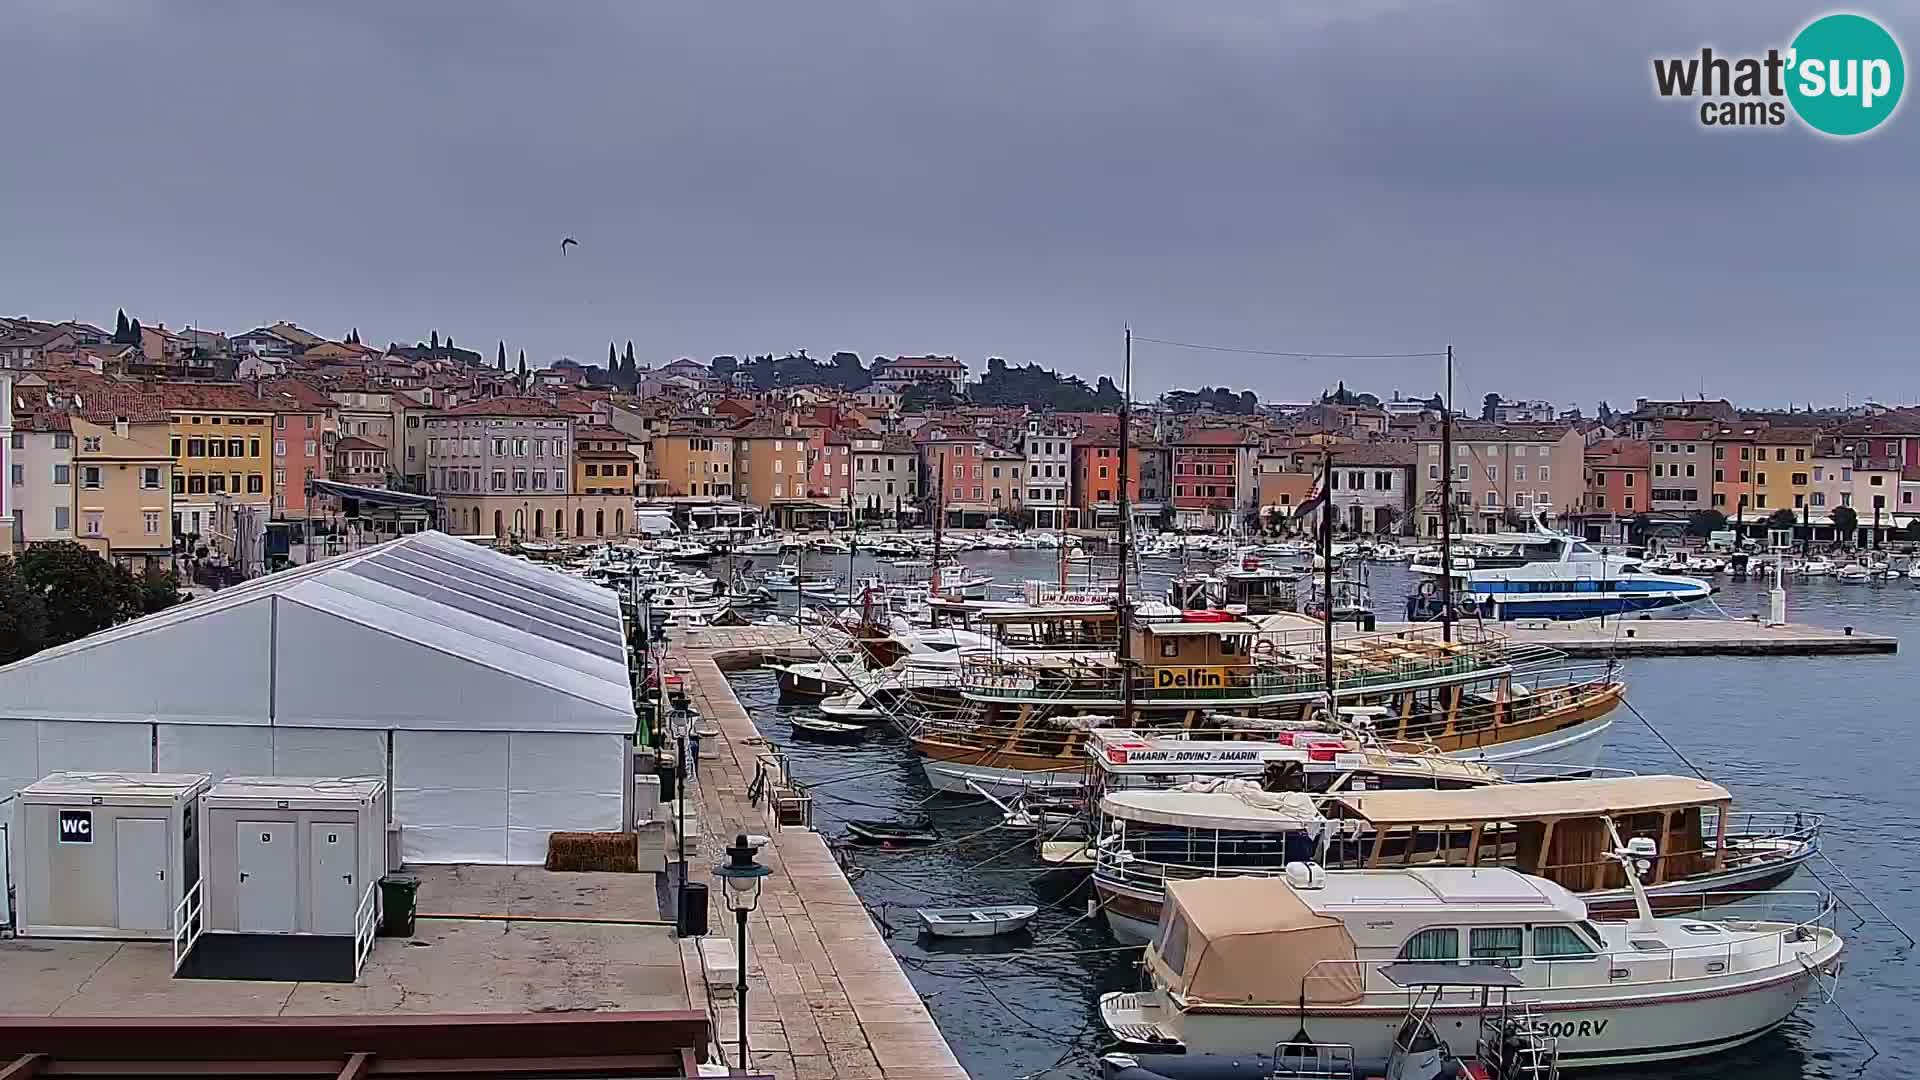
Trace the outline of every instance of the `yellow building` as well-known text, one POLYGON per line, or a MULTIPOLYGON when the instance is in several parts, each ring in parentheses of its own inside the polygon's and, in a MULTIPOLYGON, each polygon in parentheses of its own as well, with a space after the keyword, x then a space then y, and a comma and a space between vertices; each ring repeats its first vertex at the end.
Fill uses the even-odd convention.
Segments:
POLYGON ((734 441, 729 433, 688 430, 671 430, 654 436, 651 442, 652 458, 649 464, 656 479, 663 481, 666 495, 732 498, 734 491, 734 441))
POLYGON ((164 411, 130 415, 98 412, 88 403, 87 413, 95 419, 72 417, 74 525, 75 539, 99 553, 134 569, 170 565, 174 539, 172 504, 173 459, 169 444, 169 418, 164 411))
POLYGON ((170 446, 175 464, 173 487, 175 512, 181 516, 177 527, 186 534, 204 534, 212 523, 218 495, 230 496, 236 505, 270 511, 273 503, 273 411, 245 388, 233 385, 169 383, 154 387, 155 395, 171 412, 172 426, 170 446))
POLYGON ((1814 488, 1811 478, 1818 434, 1817 429, 1780 426, 1771 426, 1758 433, 1754 440, 1752 500, 1747 510, 1751 516, 1765 517, 1782 508, 1798 513, 1807 507, 1808 499, 1814 488))
POLYGON ((768 510, 776 501, 806 499, 808 478, 808 441, 805 436, 780 432, 769 424, 757 423, 735 432, 734 455, 735 497, 739 500, 768 510))
POLYGON ((575 427, 573 492, 583 495, 632 495, 640 461, 629 449, 629 435, 612 428, 578 423, 575 427))

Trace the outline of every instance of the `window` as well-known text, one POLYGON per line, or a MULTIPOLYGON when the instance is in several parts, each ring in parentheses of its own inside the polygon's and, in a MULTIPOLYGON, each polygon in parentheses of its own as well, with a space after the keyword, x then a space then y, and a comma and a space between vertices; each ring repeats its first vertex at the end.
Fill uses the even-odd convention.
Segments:
POLYGON ((1550 466, 1543 464, 1537 467, 1537 480, 1541 482, 1550 482, 1550 466))
POLYGON ((250 494, 263 494, 264 478, 258 473, 246 475, 246 491, 250 494))
POLYGON ((205 494, 207 489, 207 481, 205 476, 196 474, 189 477, 187 481, 187 494, 205 494))
POLYGON ((1803 448, 1795 448, 1795 462, 1802 462, 1806 460, 1806 450, 1803 448))
MULTIPOLYGON (((245 443, 243 439, 236 438, 227 440, 227 456, 237 458, 245 456, 245 443)), ((257 443, 256 445, 256 457, 257 455, 257 443)))
POLYGON ((1403 960, 1428 961, 1459 960, 1459 935, 1456 928, 1430 928, 1418 932, 1408 939, 1399 950, 1398 958, 1403 960))
POLYGON ((143 467, 141 474, 141 488, 145 490, 158 490, 161 486, 160 471, 159 467, 143 467))
POLYGON ((225 446, 224 440, 214 439, 205 442, 206 456, 211 457, 220 457, 224 456, 225 446))
POLYGON ((84 516, 84 526, 83 535, 90 537, 98 537, 103 535, 102 520, 102 513, 98 511, 87 511, 84 516))
POLYGON ((15 486, 24 486, 24 475, 25 469, 23 464, 19 463, 15 463, 11 466, 10 473, 11 483, 15 486))
POLYGON ((273 446, 273 452, 276 457, 284 457, 286 453, 286 444, 284 440, 275 440, 273 446))
POLYGON ((494 469, 491 474, 491 490, 496 491, 502 491, 506 490, 507 482, 507 474, 505 470, 499 469, 494 469))
POLYGON ((1883 476, 1878 474, 1870 475, 1869 482, 1869 486, 1883 486, 1883 476))
POLYGON ((1841 495, 1841 506, 1852 507, 1852 493, 1844 491, 1841 495))
POLYGON ((1633 496, 1628 495, 1623 497, 1623 509, 1627 511, 1633 511, 1635 508, 1635 501, 1633 496))
POLYGON ((53 510, 53 529, 58 532, 66 532, 71 528, 70 513, 70 508, 65 506, 55 506, 53 510))
POLYGON ((277 429, 284 429, 286 426, 286 416, 283 414, 279 414, 274 417, 274 427, 277 429))
POLYGON ((1690 478, 1695 477, 1695 465, 1689 462, 1685 467, 1685 475, 1690 478))
POLYGON ((1725 460, 1725 446, 1715 446, 1714 451, 1714 456, 1715 460, 1725 460))
POLYGON ((1533 956, 1542 959, 1592 959, 1596 955, 1592 946, 1571 927, 1550 925, 1533 927, 1533 956))
POLYGON ((276 468, 273 472, 273 482, 277 491, 283 491, 286 485, 286 472, 284 468, 276 468))
POLYGON ((1716 483, 1723 482, 1725 477, 1724 470, 1715 468, 1713 478, 1716 483))
POLYGON ((1528 470, 1526 466, 1522 465, 1518 465, 1514 467, 1514 480, 1524 482, 1528 479, 1528 470))
POLYGON ((1844 481, 1851 481, 1853 478, 1853 469, 1849 467, 1843 467, 1841 470, 1841 479, 1844 481))
POLYGON ((1596 509, 1607 509, 1607 496, 1603 493, 1595 494, 1595 505, 1596 509))
POLYGON ((175 472, 173 476, 172 485, 172 493, 177 495, 185 493, 185 475, 179 472, 175 472))
MULTIPOLYGON (((170 437, 170 453, 172 457, 179 458, 181 451, 181 438, 176 435, 170 437)), ((16 445, 16 449, 21 448, 16 445)))
POLYGON ((1624 474, 1624 486, 1628 488, 1634 487, 1634 475, 1630 472, 1624 474))
POLYGON ((1762 472, 1756 472, 1756 484, 1759 486, 1765 486, 1767 482, 1766 479, 1766 473, 1762 472))
POLYGON ((304 441, 303 451, 306 456, 311 457, 316 454, 316 444, 315 440, 309 439, 304 441))
POLYGON ((160 530, 161 513, 157 511, 144 511, 144 527, 147 535, 157 535, 160 530))
POLYGON ((1440 465, 1431 462, 1428 467, 1428 475, 1430 480, 1440 480, 1440 465))
POLYGON ((60 450, 70 449, 71 443, 71 438, 70 433, 64 432, 55 432, 53 438, 53 445, 55 449, 60 450))
POLYGON ((241 474, 237 473, 233 473, 229 475, 229 489, 232 493, 237 494, 241 493, 242 487, 242 481, 241 474))
POLYGON ((97 452, 101 450, 101 436, 85 436, 82 441, 82 447, 83 451, 92 452, 97 452))
POLYGON ((1493 966, 1517 967, 1524 953, 1523 934, 1521 927, 1470 927, 1470 956, 1476 963, 1488 963, 1493 966))
POLYGON ((102 486, 102 472, 100 466, 83 466, 82 471, 82 488, 99 490, 102 486))

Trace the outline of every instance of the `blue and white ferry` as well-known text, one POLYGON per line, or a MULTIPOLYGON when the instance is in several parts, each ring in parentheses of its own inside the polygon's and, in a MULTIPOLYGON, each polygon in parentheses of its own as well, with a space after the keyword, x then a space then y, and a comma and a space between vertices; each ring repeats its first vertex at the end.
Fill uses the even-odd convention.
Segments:
MULTIPOLYGON (((1682 606, 1708 598, 1715 587, 1699 578, 1646 571, 1640 558, 1607 553, 1576 537, 1540 527, 1538 535, 1549 539, 1544 558, 1517 566, 1453 571, 1453 594, 1460 613, 1498 621, 1533 618, 1567 620, 1633 613, 1682 606)), ((1417 563, 1410 568, 1421 579, 1408 606, 1412 618, 1439 618, 1441 611, 1440 569, 1417 563)))

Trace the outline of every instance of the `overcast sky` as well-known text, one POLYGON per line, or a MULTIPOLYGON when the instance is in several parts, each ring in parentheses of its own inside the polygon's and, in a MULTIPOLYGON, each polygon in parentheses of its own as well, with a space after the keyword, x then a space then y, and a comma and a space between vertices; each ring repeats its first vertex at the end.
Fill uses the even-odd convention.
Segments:
MULTIPOLYGON (((1154 338, 1302 351, 1407 352, 1456 345, 1462 402, 1490 391, 1583 404, 1705 392, 1755 403, 1920 398, 1913 346, 1920 117, 1910 104, 1876 135, 1841 144, 1799 128, 1705 131, 1691 106, 1653 97, 1650 56, 1783 45, 1821 7, 1773 3, 1400 3, 1389 0, 1012 0, 500 4, 481 0, 300 4, 14 0, 6 18, 7 165, 0 169, 0 312, 111 323, 116 306, 145 320, 242 330, 282 317, 336 338, 355 325, 370 344, 450 333, 463 345, 593 361, 631 337, 643 361, 769 352, 951 353, 979 367, 990 354, 1094 376, 1119 371, 1122 325, 1154 338)), ((1425 396, 1440 385, 1432 360, 1296 361, 1142 346, 1136 346, 1136 394, 1210 382, 1295 399, 1335 382, 1425 396)), ((1904 4, 1869 9, 1913 47, 1920 18, 1904 4)))

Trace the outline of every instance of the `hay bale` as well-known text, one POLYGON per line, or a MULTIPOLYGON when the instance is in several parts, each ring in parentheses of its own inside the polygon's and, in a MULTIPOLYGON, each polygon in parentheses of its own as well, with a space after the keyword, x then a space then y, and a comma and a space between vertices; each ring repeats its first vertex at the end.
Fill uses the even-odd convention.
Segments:
POLYGON ((636 834, 631 832, 559 832, 550 834, 545 869, 552 871, 638 873, 636 834))

